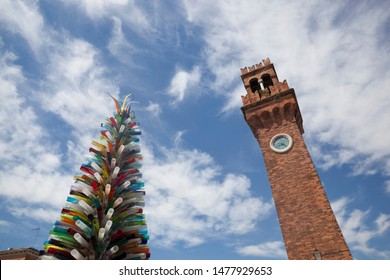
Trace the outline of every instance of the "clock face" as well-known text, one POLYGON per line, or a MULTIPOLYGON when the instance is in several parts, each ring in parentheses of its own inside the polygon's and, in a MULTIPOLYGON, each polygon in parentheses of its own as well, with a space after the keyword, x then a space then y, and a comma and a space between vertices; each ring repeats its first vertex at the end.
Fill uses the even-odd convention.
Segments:
POLYGON ((280 153, 288 151, 292 146, 292 139, 289 135, 285 134, 279 134, 277 135, 276 135, 271 139, 270 146, 274 151, 280 153))

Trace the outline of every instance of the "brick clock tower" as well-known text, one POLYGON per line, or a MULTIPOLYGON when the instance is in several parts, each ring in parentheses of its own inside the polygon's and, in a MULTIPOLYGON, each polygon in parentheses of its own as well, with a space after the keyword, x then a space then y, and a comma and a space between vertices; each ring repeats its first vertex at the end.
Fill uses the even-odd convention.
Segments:
POLYGON ((294 89, 289 87, 286 80, 279 82, 274 66, 267 58, 260 63, 250 67, 241 68, 241 77, 247 94, 242 97, 243 106, 241 109, 246 120, 261 148, 269 179, 287 253, 289 259, 353 259, 344 239, 328 200, 302 136, 304 132, 302 118, 294 89))

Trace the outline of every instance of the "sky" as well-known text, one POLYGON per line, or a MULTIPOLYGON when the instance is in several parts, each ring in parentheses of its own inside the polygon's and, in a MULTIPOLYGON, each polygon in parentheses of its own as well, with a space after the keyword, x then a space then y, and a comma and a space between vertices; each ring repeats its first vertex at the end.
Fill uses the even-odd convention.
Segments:
POLYGON ((145 209, 150 238, 151 259, 283 259, 287 258, 261 151, 241 112, 241 97, 245 92, 240 75, 240 68, 253 65, 268 57, 273 62, 280 81, 287 80, 290 87, 295 89, 301 112, 305 131, 303 135, 346 241, 355 259, 390 259, 390 65, 390 1, 249 1, 190 0, 173 1, 88 0, 0 0, 0 249, 30 247, 41 249, 55 220, 59 219, 61 209, 92 141, 99 136, 101 123, 116 110, 109 94, 121 100, 130 92, 134 97, 133 109, 142 130, 141 149, 144 159, 142 171, 147 199, 145 209))

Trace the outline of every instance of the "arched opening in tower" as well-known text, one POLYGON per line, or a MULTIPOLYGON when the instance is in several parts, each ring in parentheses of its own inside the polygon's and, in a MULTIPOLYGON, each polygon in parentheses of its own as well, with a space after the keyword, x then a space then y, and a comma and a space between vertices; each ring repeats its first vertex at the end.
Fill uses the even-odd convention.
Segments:
POLYGON ((259 89, 260 91, 260 86, 259 82, 257 78, 252 78, 254 79, 251 79, 249 83, 250 85, 251 90, 254 94, 254 92, 258 92, 259 89))
POLYGON ((264 88, 268 89, 269 93, 270 91, 269 87, 274 85, 272 81, 271 76, 268 74, 264 74, 261 78, 263 82, 264 88))

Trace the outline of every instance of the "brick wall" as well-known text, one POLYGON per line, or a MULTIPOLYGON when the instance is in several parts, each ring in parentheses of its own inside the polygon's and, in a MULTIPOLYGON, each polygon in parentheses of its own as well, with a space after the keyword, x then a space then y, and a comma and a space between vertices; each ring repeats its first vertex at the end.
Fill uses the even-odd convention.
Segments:
POLYGON ((319 178, 309 153, 303 140, 299 129, 295 122, 289 122, 284 125, 272 128, 268 130, 262 130, 258 133, 257 138, 262 150, 265 163, 285 244, 289 259, 314 259, 313 253, 316 249, 323 254, 323 258, 338 259, 350 259, 351 257, 326 195, 319 178), (280 154, 273 151, 270 147, 270 141, 273 136, 280 133, 287 133, 293 138, 293 147, 285 153, 280 154))

